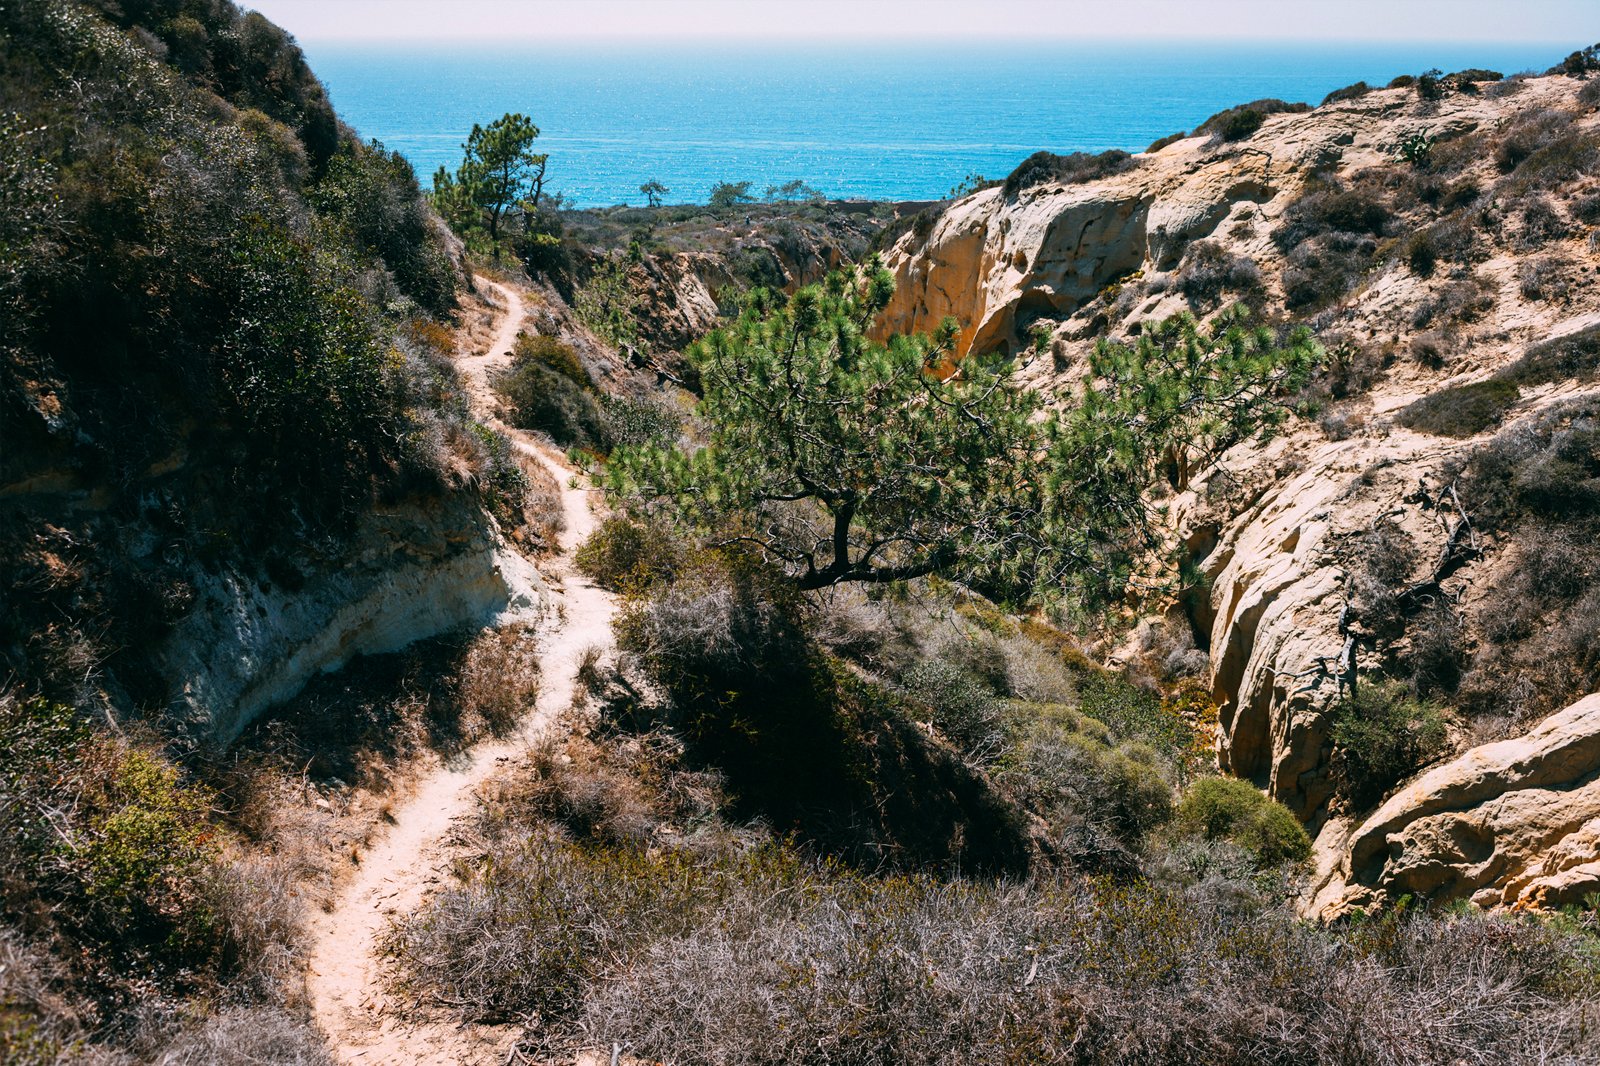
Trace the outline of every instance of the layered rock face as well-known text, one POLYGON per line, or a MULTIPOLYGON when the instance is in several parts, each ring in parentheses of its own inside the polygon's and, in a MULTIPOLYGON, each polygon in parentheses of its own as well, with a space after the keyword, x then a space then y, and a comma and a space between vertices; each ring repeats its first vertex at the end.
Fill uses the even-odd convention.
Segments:
POLYGON ((1336 827, 1347 834, 1338 848, 1323 848, 1324 862, 1311 898, 1311 910, 1328 919, 1403 894, 1439 901, 1469 899, 1482 906, 1561 906, 1581 903, 1586 895, 1600 891, 1600 695, 1596 693, 1546 719, 1524 736, 1476 747, 1413 780, 1358 825, 1336 827))
POLYGON ((1109 283, 1141 266, 1148 254, 1154 190, 1146 173, 1118 185, 1026 191, 1017 201, 1009 201, 998 188, 984 191, 955 204, 938 219, 924 249, 909 255, 904 244, 891 264, 896 274, 897 290, 884 318, 886 326, 904 331, 927 330, 949 315, 961 322, 960 350, 1012 351, 1021 339, 1023 325, 1038 315, 1069 316, 1109 283))
POLYGON ((1417 401, 1504 377, 1534 344, 1578 334, 1600 320, 1598 219, 1582 198, 1600 189, 1592 154, 1600 118, 1577 98, 1583 83, 1553 76, 1425 102, 1409 90, 1379 91, 1304 113, 1270 115, 1256 135, 1234 144, 1193 137, 1137 158, 1132 169, 1096 181, 986 190, 950 205, 931 225, 901 236, 887 259, 900 284, 884 328, 928 331, 948 314, 963 321, 962 351, 1022 352, 1035 329, 1048 331, 1053 359, 1031 359, 1018 372, 1042 391, 1064 390, 1080 373, 1095 338, 1135 334, 1139 322, 1188 310, 1204 317, 1242 297, 1269 320, 1311 323, 1336 362, 1318 419, 1297 421, 1270 443, 1237 447, 1167 500, 1175 539, 1185 547, 1207 590, 1187 610, 1199 643, 1208 649, 1222 729, 1219 758, 1223 770, 1253 780, 1319 830, 1320 882, 1307 908, 1325 914, 1407 893, 1498 904, 1565 901, 1595 887, 1594 792, 1576 755, 1600 733, 1594 700, 1582 701, 1541 725, 1543 710, 1496 722, 1452 721, 1452 751, 1463 753, 1392 795, 1368 817, 1337 793, 1329 711, 1347 675, 1393 671, 1422 641, 1420 622, 1363 623, 1359 610, 1372 578, 1361 570, 1365 545, 1380 534, 1409 545, 1393 584, 1427 589, 1416 601, 1456 619, 1464 656, 1485 638, 1484 598, 1518 571, 1520 550, 1508 535, 1461 533, 1471 552, 1449 547, 1451 531, 1479 502, 1448 496, 1462 469, 1497 433, 1512 435, 1544 419, 1577 426, 1600 397, 1600 379, 1583 365, 1523 381, 1502 410, 1475 424, 1442 427, 1411 416, 1417 401), (1555 178, 1524 168, 1523 130, 1546 129, 1546 156, 1576 159, 1555 178), (1482 758, 1506 758, 1521 743, 1547 771, 1477 773, 1482 758), (1413 236, 1451 233, 1462 245, 1434 260, 1413 236), (1422 143, 1433 156, 1419 167, 1402 159, 1401 146, 1422 143), (1470 800, 1453 800, 1452 774, 1478 780, 1470 800), (1375 202, 1388 214, 1375 222, 1347 208, 1375 202), (1223 281, 1207 282, 1206 264, 1223 264, 1223 281), (1544 270, 1559 272, 1559 285, 1539 285, 1544 270), (1316 210, 1334 221, 1307 230, 1316 210))
POLYGON ((340 567, 311 575, 305 584, 292 590, 231 570, 197 576, 197 607, 165 643, 159 656, 165 675, 185 679, 173 710, 188 719, 195 734, 223 747, 231 743, 263 711, 295 695, 315 674, 334 671, 358 655, 387 653, 454 629, 504 621, 539 622, 549 603, 544 581, 528 560, 508 546, 467 499, 393 508, 365 520, 340 567))

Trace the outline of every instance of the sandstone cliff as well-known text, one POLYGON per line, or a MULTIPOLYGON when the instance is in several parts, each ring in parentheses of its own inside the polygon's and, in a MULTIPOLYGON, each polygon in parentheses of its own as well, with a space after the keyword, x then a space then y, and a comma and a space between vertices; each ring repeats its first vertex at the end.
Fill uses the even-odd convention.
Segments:
POLYGON ((972 194, 898 240, 887 258, 900 283, 885 328, 925 331, 949 314, 964 322, 963 350, 1018 352, 1043 328, 1053 354, 1019 371, 1044 391, 1074 379, 1094 338, 1136 333, 1141 321, 1188 310, 1203 316, 1242 299, 1270 321, 1310 323, 1330 352, 1329 372, 1304 400, 1308 415, 1267 445, 1236 448, 1169 498, 1174 535, 1203 579, 1186 612, 1209 662, 1221 716, 1220 765, 1253 780, 1321 831, 1322 886, 1310 908, 1323 913, 1405 892, 1489 901, 1568 900, 1600 887, 1586 768, 1537 776, 1538 797, 1518 773, 1485 776, 1470 800, 1433 801, 1482 757, 1504 758, 1495 743, 1527 745, 1530 759, 1600 732, 1590 699, 1541 724, 1541 718, 1600 686, 1593 663, 1600 627, 1586 606, 1600 581, 1587 546, 1546 567, 1569 577, 1567 592, 1543 599, 1529 583, 1553 544, 1589 540, 1590 490, 1575 488, 1525 522, 1500 498, 1540 463, 1573 462, 1573 484, 1591 484, 1600 386, 1594 326, 1599 320, 1600 120, 1582 80, 1520 78, 1429 102, 1410 89, 1378 90, 1302 113, 1269 114, 1257 133, 1234 143, 1207 136, 1182 139, 1103 177, 1062 172, 972 194), (1329 710, 1350 680, 1390 674, 1449 709, 1450 749, 1470 752, 1397 792, 1370 818, 1337 792, 1329 710))

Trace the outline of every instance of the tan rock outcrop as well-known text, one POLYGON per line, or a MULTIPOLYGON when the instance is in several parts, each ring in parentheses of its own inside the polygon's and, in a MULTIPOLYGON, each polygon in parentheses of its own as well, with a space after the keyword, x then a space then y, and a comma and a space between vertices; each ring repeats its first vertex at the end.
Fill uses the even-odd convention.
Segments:
MULTIPOLYGON (((1338 624, 1347 599, 1346 542, 1368 530, 1380 516, 1407 531, 1431 556, 1442 537, 1434 513, 1402 502, 1458 448, 1397 428, 1385 436, 1318 443, 1285 438, 1233 467, 1227 476, 1250 478, 1260 485, 1253 502, 1224 526, 1200 567, 1212 594, 1197 622, 1209 635, 1213 688, 1220 707, 1220 766, 1227 772, 1255 780, 1303 818, 1311 819, 1330 797, 1332 783, 1324 766, 1329 727, 1321 710, 1339 691, 1334 663, 1346 642, 1338 624)), ((1204 518, 1184 510, 1195 502, 1192 496, 1178 504, 1180 529, 1204 518)), ((1357 668, 1377 667, 1371 648, 1357 649, 1357 668)))
POLYGON ((1009 201, 995 188, 960 201, 940 217, 922 255, 901 256, 890 264, 897 274, 896 292, 883 320, 887 328, 924 328, 952 314, 963 324, 958 350, 1010 350, 1020 340, 1019 321, 1029 313, 1066 318, 1104 286, 1139 267, 1146 257, 1146 230, 1151 198, 1136 179, 1124 183, 1026 191, 1015 201, 1009 201))
MULTIPOLYGON (((1417 490, 1439 493, 1451 467, 1493 433, 1461 440, 1406 429, 1395 418, 1408 404, 1434 391, 1485 379, 1517 358, 1533 343, 1584 327, 1600 313, 1600 289, 1586 282, 1600 262, 1600 239, 1580 227, 1534 253, 1499 239, 1490 257, 1421 275, 1389 245, 1378 250, 1349 293, 1313 320, 1325 339, 1340 336, 1386 365, 1359 397, 1341 404, 1336 426, 1299 421, 1273 442, 1237 447, 1167 503, 1176 542, 1185 545, 1209 592, 1189 606, 1198 641, 1208 649, 1221 726, 1219 761, 1225 770, 1255 781, 1322 832, 1322 885, 1354 885, 1371 900, 1399 891, 1446 891, 1497 903, 1569 899, 1587 889, 1600 858, 1587 792, 1573 787, 1541 798, 1557 812, 1545 830, 1534 824, 1534 797, 1491 808, 1504 840, 1493 862, 1468 875, 1455 855, 1475 853, 1460 829, 1417 821, 1404 864, 1375 870, 1366 850, 1355 874, 1334 873, 1341 834, 1357 834, 1359 850, 1371 847, 1359 815, 1332 807, 1328 706, 1340 691, 1334 665, 1348 643, 1340 618, 1350 596, 1352 551, 1376 524, 1395 525, 1418 551, 1416 581, 1427 576, 1451 519, 1417 490), (1444 368, 1407 357, 1413 339, 1439 326, 1426 306, 1463 281, 1484 294, 1481 308, 1449 326, 1455 348, 1444 368), (1577 280, 1559 303, 1528 296, 1518 280, 1529 255, 1564 259, 1577 280)), ((1352 186, 1371 168, 1384 168, 1390 189, 1410 189, 1415 173, 1395 157, 1406 138, 1423 133, 1438 147, 1476 131, 1485 137, 1467 171, 1480 189, 1493 189, 1504 176, 1492 160, 1493 134, 1521 117, 1560 107, 1591 135, 1600 132, 1600 116, 1576 105, 1572 78, 1531 78, 1495 91, 1422 102, 1410 91, 1384 90, 1303 113, 1272 115, 1254 136, 1235 145, 1190 138, 1138 158, 1132 170, 1082 184, 1043 184, 1008 196, 998 187, 958 200, 932 222, 901 235, 885 259, 900 283, 882 327, 886 331, 930 330, 947 314, 964 323, 960 351, 1019 351, 1038 324, 1052 330, 1052 360, 1036 359, 1019 371, 1030 385, 1048 392, 1071 387, 1095 338, 1133 334, 1141 321, 1191 309, 1179 283, 1187 249, 1202 238, 1258 265, 1269 313, 1283 314, 1281 283, 1289 253, 1271 239, 1309 183, 1352 186)), ((1497 581, 1512 555, 1489 542, 1482 555, 1452 574, 1448 597, 1469 606, 1497 581)), ((1577 396, 1597 394, 1593 381, 1527 388, 1503 421, 1507 428, 1577 396)), ((1365 636, 1349 646, 1359 673, 1393 664, 1393 649, 1365 636)))
POLYGON ((1467 899, 1484 906, 1551 906, 1580 902, 1585 894, 1600 891, 1600 696, 1597 692, 1547 719, 1523 736, 1478 746, 1409 782, 1351 832, 1342 827, 1324 830, 1317 847, 1328 857, 1309 901, 1309 910, 1326 919, 1405 894, 1437 902, 1467 899))

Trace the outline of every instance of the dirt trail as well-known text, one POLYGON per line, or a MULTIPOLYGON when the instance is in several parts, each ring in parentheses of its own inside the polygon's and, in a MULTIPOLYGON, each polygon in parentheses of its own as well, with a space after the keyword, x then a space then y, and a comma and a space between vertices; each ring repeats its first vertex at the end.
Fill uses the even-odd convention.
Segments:
POLYGON ((540 692, 536 707, 511 736, 478 745, 425 776, 407 802, 393 812, 393 826, 360 859, 359 872, 345 887, 332 912, 314 915, 307 987, 315 1015, 341 1063, 444 1066, 503 1061, 511 1031, 477 1030, 435 1021, 417 1022, 418 1004, 390 999, 383 983, 384 964, 373 951, 391 916, 416 910, 430 890, 448 882, 451 864, 461 853, 450 832, 454 821, 472 813, 477 790, 506 762, 519 756, 555 716, 572 704, 580 658, 590 646, 609 646, 613 599, 571 568, 571 553, 596 524, 587 490, 568 484, 575 474, 554 450, 492 420, 493 399, 486 380, 489 369, 506 362, 526 312, 519 293, 481 278, 477 282, 494 291, 507 306, 487 353, 459 359, 476 415, 508 433, 518 449, 543 464, 560 484, 566 527, 561 537, 562 555, 540 563, 541 572, 552 584, 560 620, 542 636, 540 692))

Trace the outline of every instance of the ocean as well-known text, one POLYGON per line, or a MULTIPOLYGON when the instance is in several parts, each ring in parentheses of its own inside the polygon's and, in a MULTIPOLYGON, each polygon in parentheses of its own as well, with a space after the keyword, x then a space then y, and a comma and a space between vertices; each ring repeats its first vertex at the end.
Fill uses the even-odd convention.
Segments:
POLYGON ((1571 50, 1570 44, 1311 45, 1302 44, 1073 43, 920 47, 544 46, 438 47, 308 44, 305 50, 342 116, 365 138, 377 138, 410 159, 426 186, 439 165, 455 166, 470 126, 516 110, 530 115, 542 129, 541 148, 550 155, 549 185, 580 207, 643 202, 638 185, 653 178, 669 186, 668 202, 701 202, 717 181, 750 181, 754 191, 800 178, 832 198, 925 199, 943 196, 972 172, 999 179, 1033 151, 1141 150, 1157 137, 1191 128, 1224 107, 1268 96, 1316 104, 1330 91, 1362 79, 1379 86, 1398 74, 1482 67, 1506 72, 1548 68, 1571 50))

